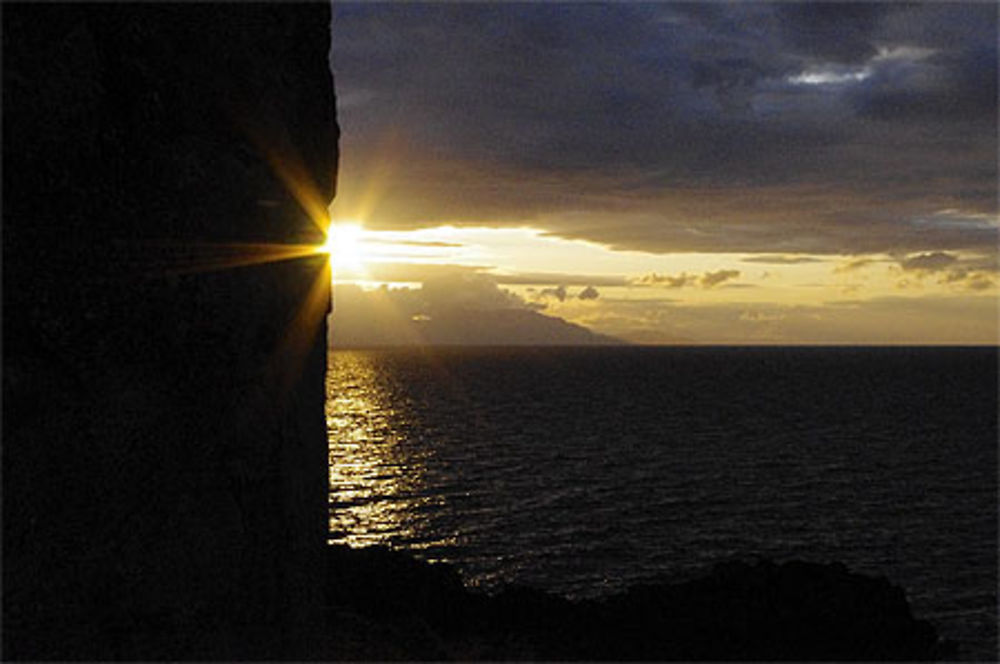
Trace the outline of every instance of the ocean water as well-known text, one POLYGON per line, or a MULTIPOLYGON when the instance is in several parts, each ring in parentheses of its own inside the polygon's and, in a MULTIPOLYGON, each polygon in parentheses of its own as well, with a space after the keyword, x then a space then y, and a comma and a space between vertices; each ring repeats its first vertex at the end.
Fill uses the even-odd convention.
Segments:
POLYGON ((330 541, 354 545, 387 544, 425 559, 456 564, 468 585, 488 588, 502 582, 518 582, 577 597, 609 593, 650 577, 689 578, 717 562, 737 557, 842 561, 854 571, 884 575, 905 589, 916 614, 935 623, 943 635, 961 642, 965 659, 997 659, 997 348, 662 348, 628 347, 580 349, 467 349, 330 352, 327 413, 329 437, 330 541))

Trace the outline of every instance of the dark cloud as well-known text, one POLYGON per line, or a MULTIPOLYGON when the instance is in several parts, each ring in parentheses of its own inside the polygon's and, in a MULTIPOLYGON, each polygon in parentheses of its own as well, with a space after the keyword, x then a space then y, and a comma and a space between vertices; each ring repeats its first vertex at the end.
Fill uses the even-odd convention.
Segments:
POLYGON ((643 285, 674 289, 689 286, 700 285, 704 288, 712 288, 740 276, 741 271, 724 269, 716 271, 703 273, 700 277, 696 274, 690 274, 683 272, 677 275, 663 275, 655 273, 645 274, 632 282, 636 285, 643 285))
POLYGON ((904 270, 938 271, 953 266, 958 260, 958 256, 943 252, 934 252, 915 255, 904 259, 900 263, 900 267, 904 270))
POLYGON ((579 293, 577 297, 582 300, 594 300, 599 298, 599 293, 597 289, 592 286, 588 286, 579 293))
MULTIPOLYGON (((918 285, 924 276, 936 275, 938 283, 974 291, 986 290, 995 286, 998 267, 995 258, 964 258, 944 252, 934 252, 908 256, 898 261, 899 268, 906 272, 915 273, 918 285)), ((915 285, 905 279, 902 283, 904 287, 915 285)))
POLYGON ((678 275, 662 275, 655 273, 650 273, 639 278, 634 282, 639 285, 653 285, 668 288, 680 288, 697 283, 698 278, 697 275, 688 275, 685 271, 678 275))
POLYGON ((859 270, 873 264, 880 262, 876 259, 868 258, 860 258, 850 260, 837 266, 833 271, 836 274, 852 272, 859 270))
POLYGON ((561 302, 565 301, 567 296, 567 291, 565 285, 560 285, 555 287, 542 289, 539 293, 539 297, 545 298, 546 297, 552 297, 561 302))
POLYGON ((724 282, 739 277, 741 273, 737 270, 718 270, 720 271, 708 272, 703 275, 700 280, 701 285, 706 288, 710 288, 723 283, 724 282))
POLYGON ((793 53, 818 60, 854 64, 864 63, 877 53, 876 40, 878 36, 878 28, 886 15, 895 10, 890 3, 832 2, 782 3, 774 8, 778 29, 783 46, 793 53))
POLYGON ((966 48, 934 53, 916 63, 905 58, 891 59, 876 69, 872 77, 854 91, 851 100, 861 116, 893 122, 905 121, 947 123, 967 121, 997 122, 997 48, 995 40, 992 44, 973 44, 966 48))
POLYGON ((719 107, 727 111, 747 111, 751 109, 751 100, 755 85, 764 75, 764 71, 752 59, 744 57, 734 57, 732 58, 706 58, 692 62, 692 75, 691 84, 696 91, 707 87, 713 91, 715 100, 719 107))
POLYGON ((813 257, 805 256, 766 255, 746 257, 740 260, 743 262, 778 265, 783 265, 822 262, 822 260, 813 257))
POLYGON ((995 272, 1000 272, 1000 260, 997 255, 990 256, 980 256, 963 260, 963 266, 968 269, 972 270, 997 273, 995 272))
POLYGON ((343 137, 341 204, 352 207, 351 196, 374 180, 382 186, 370 220, 375 228, 408 228, 439 223, 538 225, 557 235, 654 252, 689 251, 838 254, 972 250, 995 254, 996 223, 956 224, 959 215, 997 215, 996 10, 988 4, 809 3, 661 4, 335 4, 332 58, 340 94, 343 137), (389 155, 402 166, 387 174, 386 155, 371 148, 392 131, 403 137, 389 155), (949 219, 934 217, 947 208, 956 212, 949 219))

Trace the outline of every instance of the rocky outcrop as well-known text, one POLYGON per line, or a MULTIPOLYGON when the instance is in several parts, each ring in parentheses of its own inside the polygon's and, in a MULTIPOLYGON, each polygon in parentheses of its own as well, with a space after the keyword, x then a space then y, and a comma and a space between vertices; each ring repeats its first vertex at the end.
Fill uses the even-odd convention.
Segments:
POLYGON ((322 236, 279 173, 310 181, 321 205, 333 196, 338 133, 329 63, 329 4, 187 3, 5 4, 3 8, 3 524, 3 642, 5 659, 303 658, 320 647, 320 593, 311 575, 320 565, 326 525, 326 449, 323 415, 325 356, 324 317, 329 299, 323 256, 250 265, 269 250, 261 244, 322 243, 322 236))
POLYGON ((843 565, 800 562, 733 562, 719 565, 703 577, 680 583, 665 581, 638 586, 608 598, 575 602, 527 588, 507 587, 492 596, 464 590, 455 569, 441 564, 422 564, 402 554, 379 548, 361 550, 333 547, 327 557, 327 594, 330 605, 330 627, 341 634, 337 656, 349 659, 566 660, 662 661, 666 660, 809 661, 916 661, 954 658, 955 644, 940 641, 930 623, 913 618, 902 590, 882 578, 850 573, 843 565))

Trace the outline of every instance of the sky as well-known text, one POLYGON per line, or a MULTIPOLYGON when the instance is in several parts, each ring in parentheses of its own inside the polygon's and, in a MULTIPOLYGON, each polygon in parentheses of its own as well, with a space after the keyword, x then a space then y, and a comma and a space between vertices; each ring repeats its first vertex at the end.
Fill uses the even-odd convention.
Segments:
POLYGON ((338 194, 330 210, 349 250, 333 257, 342 300, 333 325, 367 310, 345 304, 377 298, 398 308, 401 325, 443 316, 444 310, 534 312, 634 343, 811 344, 995 344, 998 339, 997 78, 997 6, 991 3, 504 3, 334 3, 331 55, 342 135, 338 194))

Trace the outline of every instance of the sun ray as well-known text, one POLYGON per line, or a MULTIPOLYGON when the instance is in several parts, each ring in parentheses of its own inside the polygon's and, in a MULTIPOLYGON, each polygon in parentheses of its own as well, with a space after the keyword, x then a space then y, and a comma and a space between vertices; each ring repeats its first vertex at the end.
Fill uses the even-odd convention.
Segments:
POLYGON ((404 161, 406 150, 406 142, 398 128, 392 128, 384 133, 370 151, 374 167, 369 175, 357 187, 357 195, 348 198, 342 196, 334 201, 334 208, 337 214, 359 220, 364 224, 371 221, 379 202, 383 197, 400 165, 404 161))
POLYGON ((334 271, 341 269, 357 272, 362 270, 365 260, 366 246, 365 233, 360 224, 353 222, 337 222, 330 225, 327 234, 327 238, 322 250, 330 255, 334 271))
POLYGON ((301 258, 322 253, 322 247, 308 244, 252 243, 197 243, 158 242, 146 244, 142 259, 146 274, 150 276, 191 274, 224 270, 301 258))
MULTIPOLYGON (((240 116, 238 123, 247 137, 268 162, 274 174, 278 177, 318 230, 325 233, 329 224, 328 203, 320 193, 315 174, 311 172, 298 152, 290 145, 287 132, 273 128, 268 129, 254 121, 240 116)), ((336 173, 333 174, 334 192, 336 183, 336 173)))
POLYGON ((274 151, 265 149, 265 153, 275 172, 318 229, 325 232, 329 222, 329 217, 326 205, 319 194, 315 184, 300 160, 291 157, 278 155, 274 151))

